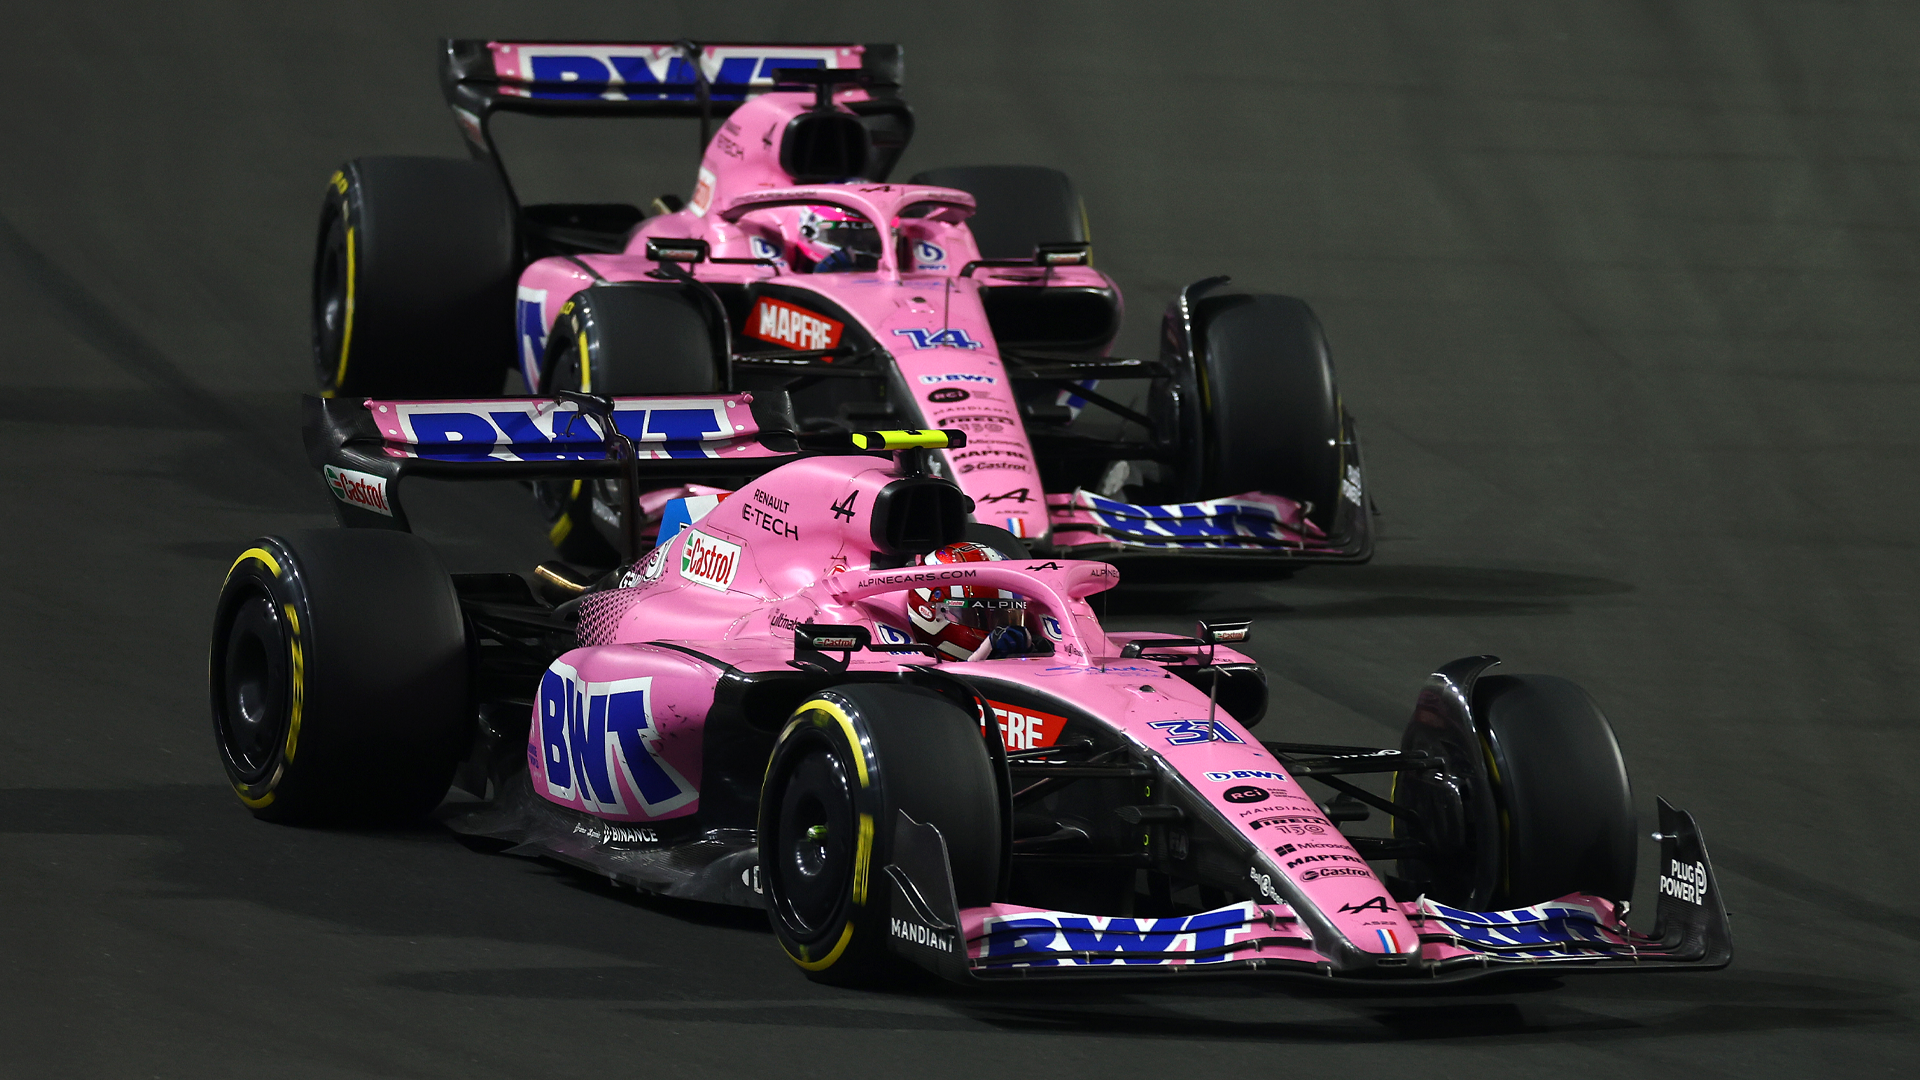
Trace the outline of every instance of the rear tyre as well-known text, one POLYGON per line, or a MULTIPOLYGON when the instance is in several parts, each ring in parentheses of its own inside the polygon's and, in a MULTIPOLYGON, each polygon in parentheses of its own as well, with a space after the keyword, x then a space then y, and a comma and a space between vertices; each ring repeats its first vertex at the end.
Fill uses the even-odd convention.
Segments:
POLYGON ((1200 438, 1189 440, 1191 458, 1183 472, 1187 484, 1182 499, 1204 499, 1260 490, 1313 504, 1308 517, 1324 529, 1332 529, 1344 469, 1342 412, 1324 332, 1307 303, 1287 296, 1236 294, 1204 297, 1193 305, 1192 323, 1195 366, 1188 391, 1186 430, 1200 432, 1200 438))
MULTIPOLYGON (((680 286, 638 283, 593 286, 575 295, 562 308, 549 335, 539 390, 544 395, 562 389, 618 396, 718 393, 724 388, 728 345, 719 317, 680 286)), ((549 519, 550 539, 563 559, 589 567, 610 568, 620 563, 624 508, 617 481, 545 481, 535 488, 549 519)))
POLYGON ((1499 909, 1527 906, 1578 891, 1618 901, 1631 898, 1636 869, 1638 828, 1627 770, 1611 725, 1585 691, 1569 680, 1543 675, 1483 676, 1474 689, 1474 711, 1484 728, 1496 802, 1501 812, 1504 838, 1503 876, 1494 901, 1499 909))
POLYGON ((260 539, 229 570, 216 611, 209 670, 215 738, 235 795, 258 817, 287 824, 394 823, 417 817, 437 805, 446 792, 470 722, 466 633, 463 617, 449 577, 431 547, 412 534, 377 530, 329 530, 260 539))
POLYGON ((1033 257, 1035 246, 1042 243, 1083 243, 1089 239, 1084 207, 1069 177, 1058 170, 1035 166, 997 165, 933 169, 916 174, 910 183, 953 188, 972 194, 978 209, 967 221, 983 259, 1025 259, 1033 257))
POLYGON ((517 263, 515 210, 499 174, 483 163, 420 157, 371 157, 352 160, 333 175, 322 207, 312 287, 312 336, 316 379, 326 396, 475 397, 498 395, 514 358, 513 304, 517 263))
POLYGON ((884 869, 892 860, 892 841, 897 813, 937 826, 946 841, 958 903, 963 907, 991 904, 999 878, 1002 826, 990 756, 976 719, 929 690, 860 683, 824 691, 798 708, 777 740, 761 796, 758 827, 761 876, 770 903, 772 927, 784 950, 813 980, 843 985, 873 985, 910 971, 888 949, 892 883, 884 869))

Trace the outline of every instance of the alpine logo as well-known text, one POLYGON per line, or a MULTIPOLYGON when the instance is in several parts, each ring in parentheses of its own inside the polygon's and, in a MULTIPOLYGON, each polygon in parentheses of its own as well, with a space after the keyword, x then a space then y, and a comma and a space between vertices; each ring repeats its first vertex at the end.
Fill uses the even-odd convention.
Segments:
POLYGON ((680 573, 683 577, 716 590, 727 591, 738 572, 741 552, 741 546, 716 539, 698 530, 688 530, 681 555, 680 573))
POLYGON ((326 480, 336 498, 343 503, 391 517, 393 513, 387 498, 387 479, 373 474, 326 465, 324 470, 326 480))
POLYGON ((939 330, 913 328, 893 330, 894 335, 909 337, 916 349, 923 350, 944 347, 964 349, 979 349, 983 344, 972 339, 965 330, 956 328, 939 330))
POLYGON ((838 347, 844 328, 841 322, 821 316, 789 303, 768 297, 759 297, 755 309, 748 315, 743 331, 750 336, 798 350, 828 350, 838 347))

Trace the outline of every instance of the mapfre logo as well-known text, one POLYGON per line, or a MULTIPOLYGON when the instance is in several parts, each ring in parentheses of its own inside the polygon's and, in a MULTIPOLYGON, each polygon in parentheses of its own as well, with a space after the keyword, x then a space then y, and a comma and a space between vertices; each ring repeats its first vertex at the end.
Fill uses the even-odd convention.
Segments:
POLYGON ((1067 718, 1036 710, 995 702, 989 702, 1001 732, 1005 748, 1010 751, 1029 750, 1051 747, 1059 738, 1067 722, 1067 718))
POLYGON ((747 319, 744 331, 750 336, 798 350, 826 350, 838 347, 844 327, 841 323, 776 299, 761 297, 747 319))
POLYGON ((738 572, 741 552, 740 546, 713 538, 697 530, 690 529, 685 534, 680 566, 681 576, 722 592, 728 589, 738 572))
POLYGON ((387 498, 387 480, 376 475, 358 471, 343 469, 328 465, 324 470, 326 480, 335 497, 344 503, 391 517, 393 513, 387 498))

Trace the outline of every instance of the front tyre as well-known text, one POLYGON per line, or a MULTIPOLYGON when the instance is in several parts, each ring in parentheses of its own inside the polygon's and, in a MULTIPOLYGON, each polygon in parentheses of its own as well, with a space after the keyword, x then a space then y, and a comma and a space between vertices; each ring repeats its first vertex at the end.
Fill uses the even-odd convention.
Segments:
POLYGON ((937 826, 947 844, 957 901, 963 907, 992 903, 1002 857, 999 801, 990 757, 977 720, 931 691, 887 685, 856 684, 823 691, 799 706, 777 740, 761 796, 758 826, 760 866, 774 931, 787 955, 814 980, 843 985, 872 985, 910 970, 888 951, 891 879, 886 875, 897 813, 937 826))
POLYGON ((1617 901, 1631 898, 1636 869, 1638 831, 1629 778, 1614 732, 1590 696, 1580 686, 1559 677, 1530 675, 1485 675, 1474 685, 1474 711, 1482 726, 1495 799, 1501 814, 1504 846, 1503 875, 1494 902, 1500 908, 1522 907, 1579 891, 1617 901))
POLYGON ((327 530, 260 539, 239 556, 227 575, 216 610, 209 669, 215 739, 229 780, 240 801, 263 820, 302 824, 400 822, 427 812, 444 796, 470 724, 466 632, 450 579, 429 545, 411 534, 374 530, 327 530))
POLYGON ((1259 490, 1312 504, 1309 517, 1324 529, 1333 528, 1346 468, 1343 415, 1324 331, 1306 302, 1280 295, 1226 294, 1201 298, 1193 304, 1191 345, 1195 367, 1188 375, 1185 427, 1201 437, 1189 440, 1183 499, 1206 499, 1259 490))

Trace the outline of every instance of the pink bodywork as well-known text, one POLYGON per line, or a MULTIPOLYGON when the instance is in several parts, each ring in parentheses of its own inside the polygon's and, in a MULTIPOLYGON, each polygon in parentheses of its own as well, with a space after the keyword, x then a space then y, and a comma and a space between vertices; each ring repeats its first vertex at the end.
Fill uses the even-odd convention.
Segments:
MULTIPOLYGON (((758 96, 735 111, 712 139, 699 167, 694 195, 685 209, 643 221, 622 254, 540 259, 526 268, 519 281, 518 301, 523 307, 520 358, 527 384, 537 387, 546 335, 568 298, 595 283, 593 273, 608 281, 640 281, 658 265, 644 254, 649 237, 703 238, 717 258, 781 257, 781 266, 702 263, 693 268, 701 279, 717 283, 775 283, 807 289, 850 313, 889 352, 920 407, 925 426, 965 429, 970 444, 947 455, 950 475, 980 505, 979 518, 1025 538, 1048 535, 1048 511, 1033 452, 981 301, 981 286, 1029 283, 1114 289, 1113 281, 1091 267, 983 268, 963 279, 961 269, 980 255, 965 221, 975 206, 970 194, 952 189, 898 184, 849 183, 796 186, 778 163, 779 137, 788 121, 812 105, 811 93, 773 92, 758 96), (800 206, 837 206, 858 212, 887 236, 876 271, 792 274, 783 261, 800 206), (538 307, 538 322, 525 318, 528 305, 538 307), (542 337, 527 333, 537 323, 542 337)), ((861 99, 866 92, 847 89, 836 94, 840 101, 861 99)))
MULTIPOLYGON (((1263 863, 1249 868, 1249 889, 1284 910, 1271 876, 1286 874, 1365 953, 1403 953, 1417 948, 1418 937, 1402 906, 1382 901, 1387 889, 1281 764, 1242 725, 1220 712, 1216 738, 1180 745, 1159 722, 1192 721, 1203 729, 1210 711, 1207 696, 1156 662, 1119 656, 1130 635, 1105 633, 1086 598, 1116 586, 1120 572, 1107 563, 1064 559, 871 569, 870 509, 881 489, 899 477, 889 462, 871 457, 817 457, 790 462, 735 492, 690 527, 658 547, 631 573, 628 587, 591 595, 580 612, 580 647, 559 658, 565 678, 598 687, 650 684, 647 748, 690 793, 700 774, 700 733, 718 671, 673 645, 746 671, 784 670, 793 656, 791 629, 802 622, 865 626, 877 642, 906 641, 906 591, 941 584, 979 585, 1016 591, 1055 621, 1047 628, 1056 652, 1047 657, 940 663, 942 670, 965 677, 994 700, 993 684, 1006 684, 1105 720, 1143 751, 1163 759, 1263 853, 1263 863), (851 508, 851 518, 829 512, 835 506, 851 508), (1265 856, 1291 843, 1292 853, 1265 856)), ((620 798, 608 801, 582 789, 571 766, 566 782, 552 782, 542 769, 566 758, 565 720, 552 705, 537 711, 528 746, 536 790, 551 801, 616 821, 656 821, 695 813, 698 796, 647 803, 636 786, 635 761, 607 761, 620 798)), ((893 670, 934 660, 920 655, 871 651, 853 654, 850 670, 893 670)), ((981 909, 965 914, 976 921, 995 914, 981 909)), ((1247 659, 1223 647, 1221 659, 1247 659)))

